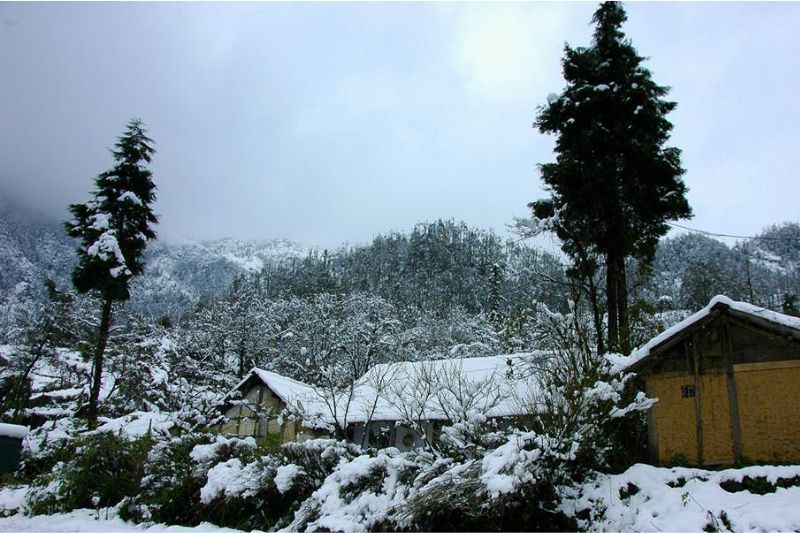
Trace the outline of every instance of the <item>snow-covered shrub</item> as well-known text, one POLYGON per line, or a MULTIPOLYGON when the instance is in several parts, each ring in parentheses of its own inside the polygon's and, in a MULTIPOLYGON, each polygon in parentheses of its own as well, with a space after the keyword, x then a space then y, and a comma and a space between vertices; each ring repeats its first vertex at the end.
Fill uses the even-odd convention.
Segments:
POLYGON ((44 472, 33 478, 31 490, 28 495, 28 509, 35 514, 71 511, 75 509, 114 506, 125 498, 138 493, 151 441, 148 436, 132 439, 110 433, 99 433, 64 441, 49 454, 49 461, 60 458, 48 472, 44 472))
POLYGON ((327 439, 320 439, 297 443, 289 443, 282 445, 276 454, 257 457, 249 462, 245 459, 233 458, 216 464, 208 470, 205 484, 200 490, 201 513, 204 520, 225 526, 249 529, 268 529, 287 524, 291 521, 293 514, 325 481, 339 465, 348 463, 362 453, 358 447, 348 443, 327 439))
POLYGON ((395 449, 389 448, 379 451, 375 456, 363 454, 348 461, 342 461, 324 481, 320 487, 303 502, 286 529, 292 531, 365 531, 407 529, 411 524, 399 524, 396 517, 398 510, 403 508, 406 500, 415 488, 415 481, 423 470, 430 467, 433 456, 427 453, 400 453, 395 449))
POLYGON ((150 520, 178 524, 197 525, 202 519, 202 505, 200 491, 206 483, 208 473, 215 465, 233 459, 252 461, 257 446, 253 438, 229 438, 208 433, 190 433, 157 443, 149 453, 138 494, 127 502, 120 513, 123 518, 150 520))

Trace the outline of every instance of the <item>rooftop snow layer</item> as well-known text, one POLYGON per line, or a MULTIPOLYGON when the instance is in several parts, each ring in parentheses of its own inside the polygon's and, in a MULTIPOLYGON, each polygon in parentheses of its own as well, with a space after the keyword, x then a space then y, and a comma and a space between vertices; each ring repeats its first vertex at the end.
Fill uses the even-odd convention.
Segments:
POLYGON ((14 438, 21 439, 25 438, 29 431, 27 427, 19 425, 4 423, 0 423, 0 436, 2 436, 14 438))
POLYGON ((273 372, 254 367, 251 371, 235 388, 237 389, 247 381, 251 375, 255 375, 285 403, 293 409, 297 409, 306 414, 315 415, 324 415, 328 410, 322 396, 319 391, 310 385, 273 372))
POLYGON ((330 392, 266 370, 253 368, 250 375, 239 383, 237 389, 254 374, 291 408, 298 408, 298 399, 305 415, 318 416, 328 423, 333 423, 336 417, 342 425, 370 420, 394 421, 407 419, 413 411, 415 419, 436 420, 449 419, 454 412, 466 417, 479 413, 493 418, 528 413, 530 401, 535 394, 531 380, 523 379, 530 375, 532 363, 546 356, 543 351, 486 357, 448 359, 380 364, 372 368, 356 383, 352 396, 346 393, 331 396, 330 392), (471 393, 471 399, 464 400, 471 393))
POLYGON ((609 357, 617 370, 627 368, 647 357, 654 348, 688 327, 709 316, 715 306, 721 304, 733 310, 800 331, 800 318, 786 315, 769 310, 744 302, 735 301, 723 295, 717 295, 712 298, 708 305, 697 312, 667 329, 649 341, 641 347, 633 351, 630 356, 615 356, 609 357))

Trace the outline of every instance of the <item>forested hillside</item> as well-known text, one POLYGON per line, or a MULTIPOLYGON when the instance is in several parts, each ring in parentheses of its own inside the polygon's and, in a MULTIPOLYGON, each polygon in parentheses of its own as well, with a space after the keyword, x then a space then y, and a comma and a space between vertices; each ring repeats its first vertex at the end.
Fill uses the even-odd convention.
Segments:
MULTIPOLYGON (((376 236, 372 243, 332 251, 309 249, 285 240, 241 241, 232 239, 180 244, 157 242, 147 250, 145 274, 134 282, 131 301, 126 306, 130 313, 152 318, 167 317, 172 322, 189 319, 200 308, 214 307, 216 301, 235 301, 239 292, 260 300, 307 299, 316 295, 369 295, 391 304, 407 327, 425 315, 441 319, 452 316, 473 317, 492 322, 494 331, 502 331, 539 303, 554 311, 565 312, 576 295, 570 292, 562 258, 496 234, 450 221, 417 224, 409 233, 396 232, 376 236)), ((690 232, 661 240, 652 268, 643 274, 633 262, 628 265, 633 302, 654 311, 691 311, 702 307, 717 293, 778 310, 791 310, 800 291, 800 224, 788 223, 771 226, 755 239, 741 240, 732 247, 719 240, 690 232)), ((60 223, 6 203, 0 206, 0 322, 7 331, 21 307, 43 304, 47 298, 45 279, 52 279, 59 290, 71 293, 70 271, 74 268, 76 243, 66 236, 60 223)))

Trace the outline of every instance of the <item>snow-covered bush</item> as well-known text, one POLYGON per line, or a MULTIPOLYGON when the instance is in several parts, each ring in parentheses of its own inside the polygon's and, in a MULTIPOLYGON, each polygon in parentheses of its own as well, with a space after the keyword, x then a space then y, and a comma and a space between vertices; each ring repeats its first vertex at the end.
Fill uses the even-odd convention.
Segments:
POLYGON ((257 446, 253 438, 229 438, 209 433, 187 433, 155 444, 148 454, 140 489, 136 495, 127 502, 121 513, 122 517, 143 520, 153 520, 170 523, 196 525, 203 518, 198 511, 201 506, 200 491, 206 482, 208 472, 217 464, 233 459, 252 461, 257 446))
POLYGON ((38 474, 32 481, 32 486, 28 496, 28 510, 34 514, 64 512, 82 508, 106 507, 115 505, 124 499, 138 493, 151 440, 148 436, 132 439, 110 433, 98 433, 79 438, 63 440, 37 457, 39 469, 47 463, 55 461, 51 469, 38 474))
POLYGON ((350 444, 327 439, 320 439, 297 443, 286 443, 273 455, 263 455, 249 462, 234 458, 217 464, 208 470, 206 483, 200 490, 201 512, 203 519, 220 525, 248 529, 268 529, 289 524, 294 513, 340 464, 345 464, 357 457, 361 450, 350 444))

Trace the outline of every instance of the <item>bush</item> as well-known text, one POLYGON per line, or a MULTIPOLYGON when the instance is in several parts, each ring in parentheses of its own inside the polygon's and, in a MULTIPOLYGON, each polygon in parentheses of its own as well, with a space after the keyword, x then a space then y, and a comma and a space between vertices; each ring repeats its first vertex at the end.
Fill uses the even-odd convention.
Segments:
POLYGON ((65 512, 81 508, 106 507, 116 505, 125 498, 137 494, 144 471, 144 464, 152 441, 147 437, 132 440, 109 433, 99 433, 63 442, 50 453, 30 462, 31 467, 43 468, 48 462, 59 459, 48 472, 43 472, 34 478, 31 492, 28 497, 29 511, 35 514, 65 512))
POLYGON ((190 433, 155 445, 149 453, 140 489, 126 503, 119 514, 123 519, 146 520, 193 526, 199 524, 204 518, 203 507, 200 500, 200 491, 206 482, 208 472, 214 464, 234 458, 252 460, 256 446, 254 439, 227 438, 210 433, 190 433))
POLYGON ((294 513, 339 465, 352 460, 362 452, 356 445, 328 439, 320 439, 297 443, 286 443, 273 455, 265 455, 248 462, 235 458, 219 462, 208 470, 205 484, 200 490, 200 512, 205 520, 223 526, 247 529, 270 529, 288 525, 294 513))

